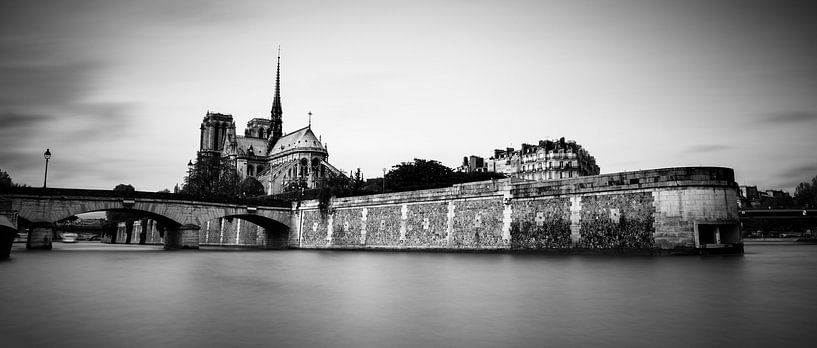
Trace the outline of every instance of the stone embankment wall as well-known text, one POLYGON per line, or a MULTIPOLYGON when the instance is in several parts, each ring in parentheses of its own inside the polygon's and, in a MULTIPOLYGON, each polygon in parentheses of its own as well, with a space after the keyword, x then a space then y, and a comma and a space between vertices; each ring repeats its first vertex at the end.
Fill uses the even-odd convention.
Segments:
POLYGON ((159 230, 157 221, 150 219, 142 219, 138 220, 118 223, 115 238, 107 238, 102 242, 124 244, 137 244, 160 245, 164 245, 164 239, 160 230, 159 230))
POLYGON ((240 218, 219 218, 207 222, 202 226, 199 235, 199 246, 220 246, 262 248, 267 245, 267 235, 262 227, 240 218))
POLYGON ((439 189, 334 199, 326 213, 319 210, 317 201, 305 201, 296 209, 289 243, 292 247, 313 248, 487 250, 554 250, 623 249, 656 250, 689 249, 740 244, 738 224, 737 190, 732 169, 713 167, 687 167, 638 171, 541 182, 535 182, 507 179, 466 184, 439 189))

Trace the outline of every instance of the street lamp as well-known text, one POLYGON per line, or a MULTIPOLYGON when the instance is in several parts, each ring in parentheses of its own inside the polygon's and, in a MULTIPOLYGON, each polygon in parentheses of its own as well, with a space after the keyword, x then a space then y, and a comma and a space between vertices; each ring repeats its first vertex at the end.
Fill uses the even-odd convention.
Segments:
POLYGON ((47 176, 48 162, 51 157, 50 149, 47 149, 44 154, 45 162, 46 160, 45 167, 45 171, 43 188, 46 188, 47 178, 47 176))

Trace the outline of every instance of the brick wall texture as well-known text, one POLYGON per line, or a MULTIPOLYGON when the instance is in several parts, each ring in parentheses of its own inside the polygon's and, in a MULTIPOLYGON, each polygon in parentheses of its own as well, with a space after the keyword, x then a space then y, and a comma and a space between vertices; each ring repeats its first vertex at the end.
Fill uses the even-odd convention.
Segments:
POLYGON ((511 227, 511 247, 517 249, 567 248, 571 246, 570 200, 566 198, 553 198, 548 199, 522 200, 513 204, 513 209, 511 227))
POLYGON ((451 241, 451 247, 458 248, 498 248, 504 245, 502 233, 503 217, 503 211, 504 207, 501 199, 497 198, 491 199, 476 199, 453 202, 455 207, 453 220, 451 241))
POLYGON ((367 233, 366 238, 365 245, 377 247, 386 247, 400 245, 401 208, 400 204, 390 206, 382 206, 368 207, 367 212, 366 229, 367 233))
POLYGON ((446 245, 447 237, 447 219, 448 202, 439 202, 437 203, 424 203, 407 205, 408 211, 406 222, 406 229, 404 245, 414 247, 440 247, 446 245))
POLYGON ((317 210, 303 212, 301 228, 301 245, 305 247, 313 247, 326 245, 327 241, 329 221, 328 217, 323 216, 324 214, 317 210))
POLYGON ((343 209, 336 212, 333 217, 333 226, 332 245, 339 246, 355 247, 362 245, 362 228, 363 224, 362 217, 363 208, 354 208, 352 209, 343 209))
POLYGON ((654 244, 653 235, 655 231, 653 224, 655 208, 651 191, 638 193, 613 194, 582 197, 581 222, 579 246, 585 248, 652 248, 654 244))

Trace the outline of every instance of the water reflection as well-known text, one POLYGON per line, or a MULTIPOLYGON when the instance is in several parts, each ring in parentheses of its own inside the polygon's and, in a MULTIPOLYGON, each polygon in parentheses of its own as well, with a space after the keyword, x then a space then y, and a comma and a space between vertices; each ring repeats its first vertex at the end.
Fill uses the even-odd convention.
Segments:
POLYGON ((812 329, 817 302, 811 300, 817 289, 817 246, 750 246, 745 256, 707 257, 624 257, 594 256, 303 251, 194 251, 168 252, 149 247, 105 248, 85 242, 69 246, 56 243, 54 252, 15 252, 11 261, 0 263, 1 314, 0 337, 13 346, 298 346, 382 347, 450 346, 481 347, 510 346, 734 346, 809 345, 816 336, 812 329))

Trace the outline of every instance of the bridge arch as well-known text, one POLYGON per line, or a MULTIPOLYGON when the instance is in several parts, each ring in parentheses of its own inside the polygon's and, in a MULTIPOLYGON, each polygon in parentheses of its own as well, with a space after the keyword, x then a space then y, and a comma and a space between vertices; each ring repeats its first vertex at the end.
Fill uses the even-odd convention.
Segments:
POLYGON ((286 249, 288 246, 288 241, 291 230, 288 225, 275 219, 259 215, 243 213, 238 214, 229 214, 218 217, 217 219, 227 219, 230 223, 235 219, 240 219, 251 223, 261 227, 263 229, 264 237, 264 243, 260 246, 266 249, 286 249))
POLYGON ((176 210, 160 204, 147 204, 125 205, 121 199, 81 199, 74 200, 66 199, 50 200, 46 198, 34 198, 20 204, 19 217, 34 223, 53 223, 76 215, 85 213, 106 211, 129 212, 146 216, 171 227, 176 227, 189 222, 176 210))
MULTIPOLYGON (((107 209, 78 210, 49 215, 45 218, 35 215, 32 221, 30 217, 22 216, 17 219, 19 228, 31 231, 41 230, 41 233, 28 233, 27 246, 42 244, 50 244, 51 238, 57 236, 56 232, 60 229, 60 223, 73 216, 89 213, 107 212, 126 213, 128 215, 116 217, 112 220, 108 220, 112 225, 104 224, 101 231, 103 238, 109 238, 110 243, 137 243, 142 244, 146 242, 154 243, 160 241, 154 238, 166 238, 168 231, 178 231, 184 224, 171 217, 151 211, 138 209, 129 209, 118 207, 107 209), (135 229, 131 230, 132 221, 144 220, 143 219, 153 220, 150 231, 146 230, 139 232, 135 229), (124 221, 127 225, 125 232, 118 230, 116 224, 124 221), (157 234, 150 239, 151 232, 157 234)), ((111 219, 110 215, 106 214, 106 218, 111 219)))
POLYGON ((127 213, 139 216, 139 217, 151 219, 157 221, 161 226, 173 228, 179 227, 184 224, 171 217, 151 211, 138 209, 114 208, 108 209, 99 209, 88 211, 83 211, 79 212, 59 218, 52 222, 57 222, 76 215, 88 213, 101 212, 112 212, 127 213))

